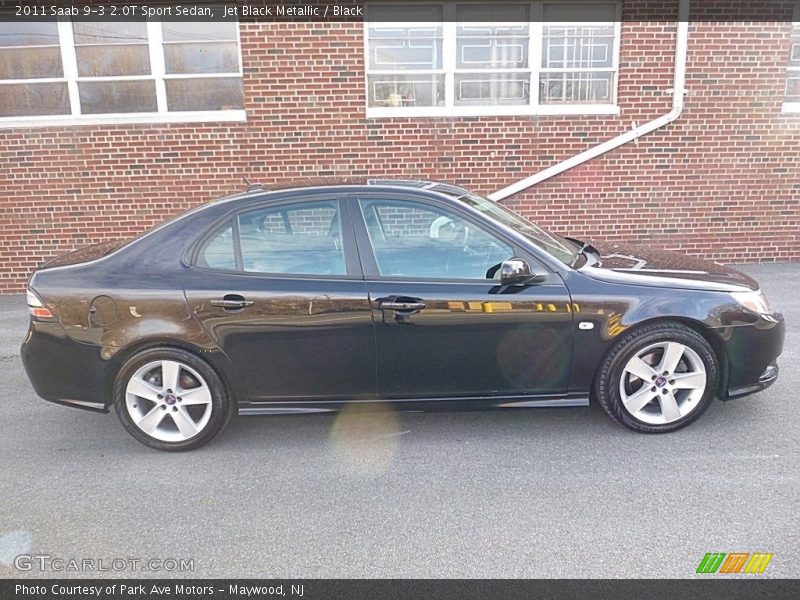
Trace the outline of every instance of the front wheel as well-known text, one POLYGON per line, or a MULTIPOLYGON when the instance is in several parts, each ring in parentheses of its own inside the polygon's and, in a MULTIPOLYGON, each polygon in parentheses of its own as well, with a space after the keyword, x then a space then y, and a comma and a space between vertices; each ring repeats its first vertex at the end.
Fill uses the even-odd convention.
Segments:
POLYGON ((602 363, 595 384, 596 396, 607 413, 620 424, 636 431, 647 433, 666 433, 684 427, 701 416, 712 402, 718 385, 719 369, 717 358, 709 343, 697 332, 679 323, 659 323, 638 328, 625 336, 615 344, 602 363))
POLYGON ((171 348, 155 348, 140 352, 127 361, 119 372, 114 389, 114 403, 116 411, 125 429, 136 439, 146 445, 159 450, 170 451, 190 450, 202 446, 218 434, 226 424, 231 411, 225 388, 218 376, 210 366, 189 352, 171 348))

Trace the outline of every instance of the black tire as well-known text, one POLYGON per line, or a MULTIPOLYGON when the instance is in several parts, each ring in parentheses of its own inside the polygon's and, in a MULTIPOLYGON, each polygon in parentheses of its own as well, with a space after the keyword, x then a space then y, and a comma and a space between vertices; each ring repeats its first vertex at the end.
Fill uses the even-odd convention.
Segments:
POLYGON ((234 411, 229 395, 223 382, 214 370, 205 362, 190 352, 173 348, 152 348, 141 351, 127 360, 118 373, 113 390, 113 401, 116 412, 122 424, 130 435, 140 442, 152 448, 163 451, 188 451, 203 446, 219 434, 226 425, 234 411), (151 436, 136 425, 126 405, 126 388, 131 377, 141 368, 150 363, 164 360, 178 362, 191 368, 204 379, 211 395, 211 414, 202 430, 194 436, 182 441, 164 441, 151 436))
POLYGON ((607 413, 619 424, 632 430, 643 433, 668 433, 679 429, 688 425, 700 417, 712 403, 717 391, 720 371, 717 357, 713 349, 704 337, 692 329, 679 323, 671 322, 657 322, 636 328, 622 336, 609 351, 601 364, 595 379, 595 396, 607 413), (677 342, 693 350, 701 360, 705 369, 707 378, 704 393, 691 411, 680 419, 665 424, 651 424, 636 418, 630 413, 623 403, 620 391, 620 384, 626 365, 631 358, 652 345, 665 342, 677 342))

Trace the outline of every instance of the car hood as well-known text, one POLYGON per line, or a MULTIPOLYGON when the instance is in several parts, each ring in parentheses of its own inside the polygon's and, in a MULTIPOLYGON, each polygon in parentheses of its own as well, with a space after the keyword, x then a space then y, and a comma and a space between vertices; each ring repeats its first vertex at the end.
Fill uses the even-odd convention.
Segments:
POLYGON ((642 285, 726 291, 758 290, 759 286, 757 282, 747 275, 735 269, 720 264, 681 254, 632 244, 591 242, 592 247, 597 253, 580 270, 590 276, 600 279, 642 285))

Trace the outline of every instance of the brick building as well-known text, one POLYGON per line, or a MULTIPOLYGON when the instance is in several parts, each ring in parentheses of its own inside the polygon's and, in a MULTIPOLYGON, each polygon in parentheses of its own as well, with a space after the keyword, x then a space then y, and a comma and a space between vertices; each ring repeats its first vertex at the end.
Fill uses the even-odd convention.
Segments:
MULTIPOLYGON (((196 204, 242 188, 242 177, 266 183, 307 176, 366 175, 448 181, 489 195, 672 111, 674 76, 679 60, 678 0, 612 2, 547 0, 491 6, 446 2, 382 9, 393 18, 420 22, 288 20, 225 22, 5 22, 0 40, 0 293, 20 292, 30 272, 42 259, 91 243, 132 235, 196 204)), ((754 3, 693 0, 689 19, 684 108, 673 122, 501 200, 545 227, 581 238, 626 239, 730 262, 800 259, 800 27, 793 0, 754 3)))

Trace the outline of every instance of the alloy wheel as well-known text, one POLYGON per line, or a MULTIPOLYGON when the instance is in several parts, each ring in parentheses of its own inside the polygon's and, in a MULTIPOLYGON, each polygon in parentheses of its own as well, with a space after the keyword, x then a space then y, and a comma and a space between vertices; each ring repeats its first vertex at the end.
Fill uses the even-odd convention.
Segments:
POLYGON ((642 422, 652 425, 670 424, 686 417, 698 407, 706 389, 708 379, 704 363, 696 351, 686 345, 673 341, 666 341, 649 345, 632 356, 625 365, 619 384, 620 397, 625 408, 633 417, 642 422))
POLYGON ((125 399, 127 411, 133 422, 142 432, 155 439, 165 442, 183 442, 198 435, 208 425, 212 411, 212 396, 208 384, 196 370, 182 362, 171 360, 161 360, 148 363, 138 369, 129 379, 126 388, 125 399))

